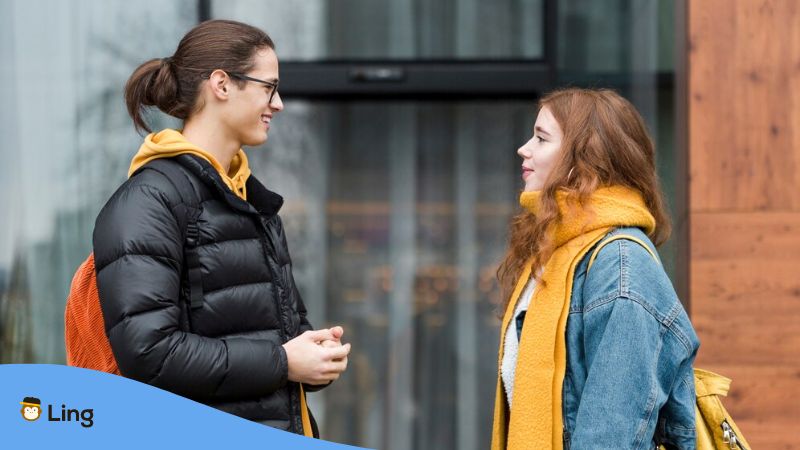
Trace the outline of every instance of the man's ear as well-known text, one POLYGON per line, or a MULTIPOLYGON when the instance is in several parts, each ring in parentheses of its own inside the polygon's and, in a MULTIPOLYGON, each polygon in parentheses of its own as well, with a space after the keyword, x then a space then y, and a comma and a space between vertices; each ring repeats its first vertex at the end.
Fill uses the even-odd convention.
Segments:
POLYGON ((214 97, 220 100, 227 100, 228 96, 228 90, 230 89, 231 79, 224 71, 217 69, 210 73, 208 85, 214 97))

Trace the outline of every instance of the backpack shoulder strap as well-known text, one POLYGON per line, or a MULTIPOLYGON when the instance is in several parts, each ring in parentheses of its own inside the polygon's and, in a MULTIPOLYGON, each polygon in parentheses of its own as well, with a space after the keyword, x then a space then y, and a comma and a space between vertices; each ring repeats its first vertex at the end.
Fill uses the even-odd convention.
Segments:
POLYGON ((655 261, 661 264, 658 258, 652 249, 642 240, 632 235, 626 234, 616 234, 600 242, 595 248, 590 257, 587 269, 587 276, 599 252, 604 246, 613 241, 623 239, 632 241, 645 248, 655 261))
POLYGON ((148 169, 158 172, 165 176, 176 189, 183 204, 191 208, 199 208, 199 199, 194 187, 185 171, 181 168, 179 163, 171 158, 160 158, 149 162, 137 171, 137 173, 143 170, 148 169))
POLYGON ((172 158, 160 158, 149 162, 137 171, 149 169, 160 173, 165 176, 178 192, 182 203, 176 209, 182 210, 176 215, 184 237, 184 253, 188 277, 191 309, 201 308, 203 304, 202 283, 202 276, 197 249, 199 242, 199 231, 197 223, 201 210, 199 197, 189 177, 177 161, 172 158))

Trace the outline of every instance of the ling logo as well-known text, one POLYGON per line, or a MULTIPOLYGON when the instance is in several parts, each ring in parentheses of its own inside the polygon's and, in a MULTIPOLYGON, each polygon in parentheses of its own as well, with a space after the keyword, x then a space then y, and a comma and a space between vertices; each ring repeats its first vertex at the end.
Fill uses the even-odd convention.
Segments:
POLYGON ((25 397, 23 401, 19 403, 24 406, 22 406, 21 413, 24 419, 28 421, 36 421, 41 415, 42 408, 41 407, 41 402, 38 398, 32 397, 25 397))
MULTIPOLYGON (((88 409, 80 410, 66 408, 66 405, 61 404, 60 416, 54 414, 53 405, 47 405, 48 413, 47 422, 67 422, 80 421, 80 425, 85 428, 91 428, 94 423, 94 409, 88 409)), ((22 405, 21 414, 26 421, 32 422, 38 420, 42 414, 42 407, 40 399, 33 397, 25 397, 20 404, 22 405)))

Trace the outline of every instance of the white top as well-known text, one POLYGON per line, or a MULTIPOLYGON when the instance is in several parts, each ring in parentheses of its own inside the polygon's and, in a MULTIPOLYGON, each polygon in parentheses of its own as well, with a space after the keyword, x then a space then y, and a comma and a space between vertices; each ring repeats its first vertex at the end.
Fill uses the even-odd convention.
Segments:
POLYGON ((503 359, 501 365, 501 375, 507 398, 509 407, 511 409, 513 393, 514 381, 519 345, 519 338, 517 334, 516 319, 521 312, 528 310, 536 285, 535 281, 532 277, 528 282, 519 299, 515 308, 514 314, 508 325, 505 333, 503 359))

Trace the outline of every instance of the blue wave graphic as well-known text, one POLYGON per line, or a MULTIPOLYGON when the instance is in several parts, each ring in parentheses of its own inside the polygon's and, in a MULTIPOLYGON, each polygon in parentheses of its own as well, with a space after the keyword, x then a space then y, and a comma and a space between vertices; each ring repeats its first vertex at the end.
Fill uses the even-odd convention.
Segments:
POLYGON ((247 444, 246 448, 334 450, 360 448, 308 438, 254 423, 173 394, 133 380, 96 371, 57 365, 29 364, 0 366, 0 448, 44 448, 117 449, 166 448, 217 449, 236 448, 240 444, 247 444), (21 402, 31 403, 25 397, 30 397, 40 401, 42 415, 32 422, 23 418, 21 402))

